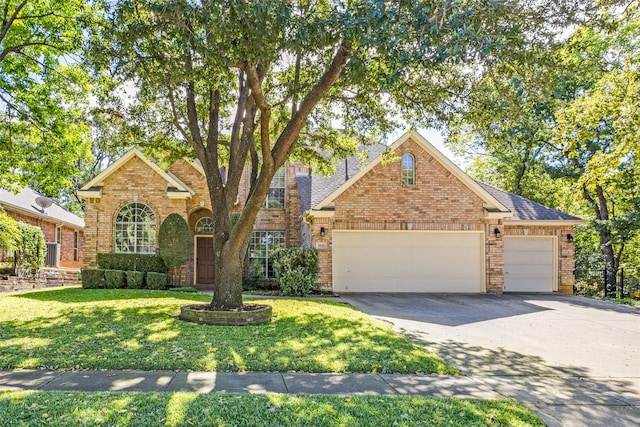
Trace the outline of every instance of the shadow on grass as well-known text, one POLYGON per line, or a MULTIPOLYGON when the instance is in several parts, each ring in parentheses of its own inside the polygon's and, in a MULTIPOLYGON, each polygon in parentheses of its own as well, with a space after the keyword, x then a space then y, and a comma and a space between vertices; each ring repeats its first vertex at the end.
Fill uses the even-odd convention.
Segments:
MULTIPOLYGON (((204 297, 183 294, 175 300, 165 293, 162 300, 144 297, 150 291, 86 291, 78 289, 31 294, 39 298, 12 311, 8 307, 0 332, 0 368, 103 369, 235 371, 376 372, 425 372, 456 373, 431 353, 392 332, 388 326, 344 305, 336 302, 275 300, 267 301, 274 309, 274 320, 264 325, 237 327, 200 325, 181 321, 177 318, 181 305, 204 297), (23 315, 22 310, 31 310, 23 315)), ((30 296, 14 295, 19 301, 30 296)), ((4 300, 5 305, 10 307, 12 300, 4 300)))
POLYGON ((148 299, 173 298, 187 299, 197 301, 211 301, 210 296, 197 293, 187 292, 162 291, 124 289, 101 289, 63 288, 61 289, 47 290, 14 294, 13 293, 12 297, 29 299, 39 301, 53 301, 63 303, 75 303, 105 301, 115 300, 148 299))
POLYGON ((0 393, 0 421, 20 422, 29 425, 44 424, 53 426, 80 425, 229 425, 246 426, 281 425, 325 426, 352 425, 422 425, 439 426, 462 425, 507 425, 542 426, 543 422, 523 406, 512 401, 496 401, 441 399, 399 396, 389 397, 373 396, 263 395, 164 393, 96 393, 40 392, 30 393, 20 392, 16 393, 0 393))

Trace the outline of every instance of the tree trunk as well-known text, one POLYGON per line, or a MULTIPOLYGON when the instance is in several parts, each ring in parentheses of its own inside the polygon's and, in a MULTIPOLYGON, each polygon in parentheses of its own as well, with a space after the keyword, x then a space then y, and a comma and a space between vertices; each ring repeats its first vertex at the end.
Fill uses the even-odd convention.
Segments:
POLYGON ((214 295, 211 304, 212 308, 220 310, 236 309, 241 308, 243 304, 242 299, 243 255, 239 253, 231 253, 227 249, 229 245, 227 241, 222 251, 216 251, 215 262, 214 295))

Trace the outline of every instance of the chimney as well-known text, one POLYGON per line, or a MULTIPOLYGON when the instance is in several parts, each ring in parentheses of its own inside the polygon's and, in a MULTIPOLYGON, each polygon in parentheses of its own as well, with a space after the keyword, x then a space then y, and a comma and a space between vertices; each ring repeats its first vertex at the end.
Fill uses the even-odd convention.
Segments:
POLYGON ((348 158, 346 158, 344 159, 345 163, 345 182, 349 179, 348 164, 348 158))

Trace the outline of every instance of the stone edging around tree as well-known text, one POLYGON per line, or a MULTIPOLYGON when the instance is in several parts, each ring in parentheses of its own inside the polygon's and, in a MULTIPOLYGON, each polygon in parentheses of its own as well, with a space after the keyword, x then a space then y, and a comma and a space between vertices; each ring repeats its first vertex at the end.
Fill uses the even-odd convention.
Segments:
POLYGON ((272 316, 272 307, 268 305, 258 304, 244 304, 246 309, 235 311, 221 311, 209 310, 209 304, 194 304, 181 307, 180 319, 186 321, 203 324, 214 325, 240 326, 264 323, 270 320, 272 316))

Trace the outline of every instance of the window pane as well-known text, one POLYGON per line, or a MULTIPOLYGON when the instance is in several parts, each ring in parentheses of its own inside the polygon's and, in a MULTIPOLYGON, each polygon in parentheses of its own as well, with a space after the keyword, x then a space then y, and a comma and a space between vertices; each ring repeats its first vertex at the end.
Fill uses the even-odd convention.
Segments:
POLYGON ((402 184, 407 185, 415 185, 415 171, 414 160, 413 156, 409 154, 405 154, 402 158, 402 184))
POLYGON ((284 167, 277 170, 271 182, 269 192, 263 206, 265 208, 285 208, 285 171, 284 167))
POLYGON ((146 205, 139 203, 132 203, 123 207, 118 213, 116 217, 115 230, 115 251, 127 253, 155 253, 155 217, 152 210, 146 205))
POLYGON ((195 230, 196 234, 212 234, 213 232, 213 222, 212 218, 208 217, 205 217, 200 219, 197 223, 195 227, 195 230))
MULTIPOLYGON (((252 265, 257 266, 257 264, 261 264, 264 268, 262 270, 265 278, 271 278, 275 277, 274 273, 269 261, 269 256, 270 252, 279 247, 284 247, 285 241, 285 235, 284 231, 254 231, 250 237, 249 246, 249 256, 250 270, 252 265)), ((251 270, 257 271, 255 267, 251 270)))

